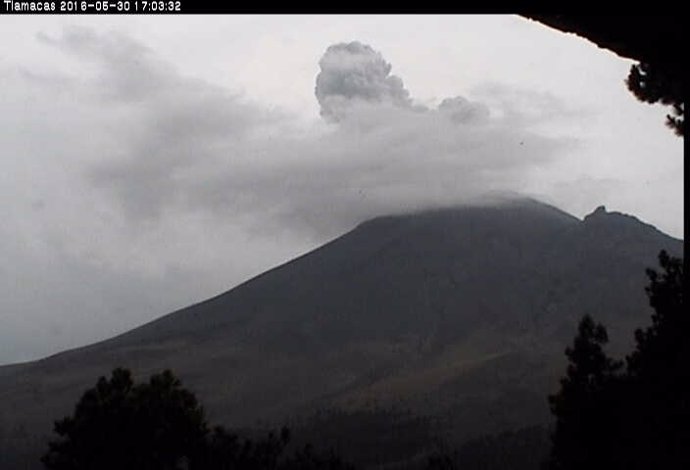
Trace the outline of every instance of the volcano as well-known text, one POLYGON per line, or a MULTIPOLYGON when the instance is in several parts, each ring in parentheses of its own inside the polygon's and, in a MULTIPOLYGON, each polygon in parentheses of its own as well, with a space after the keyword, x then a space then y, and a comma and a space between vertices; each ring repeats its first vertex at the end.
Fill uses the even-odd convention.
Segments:
POLYGON ((373 407, 403 406, 423 416, 446 416, 448 428, 457 439, 549 422, 546 395, 556 390, 565 364, 563 349, 572 341, 579 319, 586 313, 608 326, 612 353, 623 354, 631 348, 634 329, 648 324, 651 313, 645 294, 645 268, 656 267, 660 249, 681 257, 683 243, 632 217, 600 207, 583 220, 535 200, 521 199, 492 204, 442 209, 372 219, 322 247, 256 277, 216 297, 169 314, 112 339, 32 362, 0 367, 0 465, 4 468, 40 468, 38 461, 55 419, 70 414, 81 393, 117 366, 129 367, 140 380, 169 367, 204 403, 210 422, 249 428, 259 422, 274 426, 325 408, 356 411, 373 407))

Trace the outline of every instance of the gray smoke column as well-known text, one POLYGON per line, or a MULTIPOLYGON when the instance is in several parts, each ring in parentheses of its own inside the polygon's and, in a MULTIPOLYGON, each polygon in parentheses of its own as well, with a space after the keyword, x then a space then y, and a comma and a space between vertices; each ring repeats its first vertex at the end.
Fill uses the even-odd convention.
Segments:
POLYGON ((401 79, 395 75, 391 75, 391 65, 385 61, 381 54, 367 45, 354 41, 355 42, 335 44, 329 47, 324 54, 319 63, 321 72, 317 75, 315 93, 321 108, 321 114, 326 120, 337 121, 341 120, 350 105, 357 102, 376 103, 384 103, 407 108, 411 106, 411 101, 401 79))

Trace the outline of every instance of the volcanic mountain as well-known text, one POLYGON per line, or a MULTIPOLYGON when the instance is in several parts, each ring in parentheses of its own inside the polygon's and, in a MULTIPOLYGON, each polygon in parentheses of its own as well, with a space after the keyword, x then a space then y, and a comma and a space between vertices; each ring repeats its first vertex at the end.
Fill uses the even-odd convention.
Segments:
POLYGON ((401 405, 423 415, 451 417, 453 435, 460 438, 549 421, 546 395, 555 390, 564 365, 563 350, 572 340, 578 320, 586 313, 608 326, 614 353, 629 350, 634 328, 648 325, 651 312, 644 292, 646 267, 657 267, 657 254, 663 249, 676 256, 682 255, 682 243, 633 217, 600 208, 582 220, 551 206, 527 198, 489 205, 478 205, 375 218, 325 245, 211 299, 169 314, 115 338, 33 362, 0 367, 0 467, 28 468, 23 461, 37 462, 54 419, 68 415, 83 391, 117 366, 129 367, 140 378, 170 367, 205 405, 211 422, 250 427, 259 421, 273 425, 323 409, 353 410, 401 405))

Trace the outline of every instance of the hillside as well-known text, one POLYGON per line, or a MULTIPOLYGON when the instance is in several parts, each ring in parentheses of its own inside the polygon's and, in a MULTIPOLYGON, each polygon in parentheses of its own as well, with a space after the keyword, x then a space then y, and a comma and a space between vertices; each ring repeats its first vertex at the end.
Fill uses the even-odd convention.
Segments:
POLYGON ((627 350, 634 328, 648 323, 650 312, 644 292, 645 268, 654 266, 660 249, 680 256, 683 244, 633 217, 600 208, 582 220, 540 202, 525 199, 489 206, 464 207, 377 218, 364 223, 338 239, 209 300, 175 312, 112 339, 29 363, 0 367, 0 455, 8 469, 25 458, 37 459, 54 419, 68 414, 83 390, 116 366, 130 367, 140 378, 164 368, 172 368, 205 404, 211 420, 235 426, 279 423, 323 409, 358 410, 399 405, 421 415, 445 417, 444 431, 458 439, 547 422, 546 394, 554 389, 563 366, 562 351, 571 340, 580 317, 587 313, 609 326, 614 352, 627 350))

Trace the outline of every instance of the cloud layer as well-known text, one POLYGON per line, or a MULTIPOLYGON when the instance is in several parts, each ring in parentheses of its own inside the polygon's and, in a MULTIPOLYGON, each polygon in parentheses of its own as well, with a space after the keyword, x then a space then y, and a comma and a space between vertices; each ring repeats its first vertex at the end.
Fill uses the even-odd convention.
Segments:
POLYGON ((10 312, 0 335, 0 361, 19 359, 90 341, 107 336, 216 293, 346 231, 370 217, 438 206, 478 202, 486 193, 527 191, 557 156, 573 149, 576 141, 540 132, 541 125, 568 111, 554 96, 512 89, 486 89, 479 99, 457 96, 438 100, 438 105, 418 103, 382 55, 370 46, 357 42, 335 44, 324 50, 314 89, 322 113, 308 121, 254 102, 240 93, 182 74, 144 45, 125 35, 70 27, 58 35, 39 35, 41 44, 75 64, 72 70, 0 68, 0 86, 11 92, 0 95, 0 142, 7 158, 0 182, 2 228, 5 278, 17 280, 0 285, 0 310, 10 312))
MULTIPOLYGON (((114 154, 106 155, 90 169, 91 183, 114 194, 126 215, 133 220, 149 220, 180 211, 207 212, 221 220, 240 218, 254 228, 290 230, 311 234, 320 239, 332 237, 368 217, 405 210, 466 202, 490 191, 521 191, 528 171, 551 158, 567 141, 539 136, 515 119, 492 118, 488 106, 460 97, 446 98, 435 110, 415 104, 400 79, 390 74, 391 66, 370 46, 356 42, 329 46, 321 60, 315 91, 325 123, 314 122, 310 129, 296 129, 287 115, 276 115, 212 85, 170 73, 156 84, 156 92, 139 97, 136 103, 129 102, 129 125, 116 128, 123 146, 114 154)), ((104 61, 98 75, 116 84, 126 79, 118 61, 104 61)), ((157 66, 142 55, 136 62, 142 80, 155 83, 157 66)), ((80 54, 69 40, 55 41, 61 48, 80 54)))

